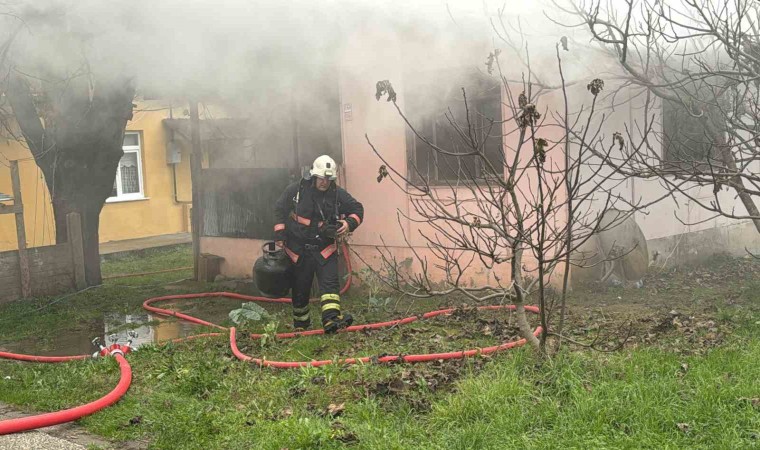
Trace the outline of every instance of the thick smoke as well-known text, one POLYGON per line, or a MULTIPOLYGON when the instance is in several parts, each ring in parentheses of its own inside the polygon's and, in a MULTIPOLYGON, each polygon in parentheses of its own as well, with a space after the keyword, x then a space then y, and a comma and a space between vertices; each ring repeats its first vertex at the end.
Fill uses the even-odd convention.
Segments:
POLYGON ((522 2, 447 0, 385 1, 353 0, 272 2, 239 0, 221 2, 176 0, 137 0, 129 2, 94 0, 16 0, 0 5, 0 43, 11 42, 7 56, 0 64, 5 75, 11 69, 27 75, 28 81, 43 80, 59 84, 63 89, 73 80, 90 83, 93 89, 106 89, 132 79, 141 97, 167 100, 173 105, 186 105, 189 99, 197 99, 208 105, 224 105, 224 112, 206 114, 205 118, 246 117, 268 130, 289 119, 294 96, 317 117, 328 93, 315 89, 314 79, 328 80, 337 86, 338 76, 357 74, 356 78, 368 80, 367 97, 374 95, 373 81, 388 79, 401 88, 403 106, 403 86, 425 86, 425 92, 419 96, 431 104, 416 104, 418 110, 441 107, 433 102, 451 98, 458 87, 444 79, 448 68, 467 68, 485 73, 486 56, 496 48, 501 49, 504 75, 515 82, 515 89, 522 89, 520 81, 526 77, 528 54, 534 75, 530 80, 559 85, 555 46, 562 35, 569 35, 571 52, 563 52, 566 78, 571 81, 599 73, 601 58, 575 40, 572 30, 561 29, 545 17, 544 12, 552 12, 550 2, 522 2))
MULTIPOLYGON (((48 71, 63 78, 81 72, 84 65, 102 81, 134 77, 142 91, 158 91, 165 96, 184 96, 190 93, 238 98, 263 95, 288 87, 318 67, 338 64, 364 66, 402 65, 409 71, 455 66, 482 67, 492 47, 505 47, 494 32, 493 26, 500 27, 500 13, 518 47, 530 46, 535 67, 554 68, 553 45, 566 30, 560 29, 544 17, 543 12, 552 12, 550 2, 532 2, 417 0, 413 2, 396 0, 378 2, 338 0, 317 2, 301 0, 282 2, 230 0, 224 2, 175 0, 138 0, 127 2, 92 0, 17 0, 0 6, 0 38, 15 36, 9 59, 16 67, 31 71, 48 71)), ((509 57, 508 70, 518 77, 524 68, 517 58, 509 57)))
POLYGON ((179 97, 194 95, 241 99, 281 94, 319 67, 350 64, 363 65, 404 64, 422 69, 459 65, 482 65, 491 41, 490 20, 501 6, 462 1, 452 2, 426 0, 411 2, 304 1, 274 2, 235 0, 222 2, 174 0, 139 0, 128 2, 92 0, 29 0, 6 3, 0 7, 6 14, 0 20, 0 40, 13 39, 6 65, 34 76, 64 79, 85 74, 100 83, 133 78, 141 91, 179 97))

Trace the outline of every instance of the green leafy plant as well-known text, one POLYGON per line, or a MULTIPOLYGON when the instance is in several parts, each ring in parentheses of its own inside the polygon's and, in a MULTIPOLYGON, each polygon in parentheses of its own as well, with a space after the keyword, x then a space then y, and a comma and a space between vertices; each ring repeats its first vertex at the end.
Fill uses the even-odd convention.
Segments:
POLYGON ((267 323, 262 334, 262 336, 259 340, 260 344, 262 348, 269 346, 276 341, 276 336, 279 325, 279 321, 271 321, 267 323))
POLYGON ((370 309, 375 308, 385 308, 392 302, 393 298, 381 296, 383 292, 383 285, 382 280, 375 272, 368 268, 364 268, 359 271, 358 275, 362 282, 367 287, 368 301, 368 305, 370 309))
POLYGON ((271 314, 269 313, 263 308, 257 304, 252 302, 246 302, 242 304, 241 308, 233 310, 229 313, 229 318, 238 326, 242 328, 246 328, 255 323, 272 318, 271 314))

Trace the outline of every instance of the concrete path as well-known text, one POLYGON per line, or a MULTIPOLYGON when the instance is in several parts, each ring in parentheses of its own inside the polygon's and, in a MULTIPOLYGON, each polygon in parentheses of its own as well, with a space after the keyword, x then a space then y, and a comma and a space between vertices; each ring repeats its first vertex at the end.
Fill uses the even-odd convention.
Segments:
POLYGON ((0 450, 79 450, 86 449, 87 447, 37 431, 22 433, 5 436, 0 436, 0 450))
POLYGON ((124 240, 101 243, 99 247, 101 256, 105 255, 109 255, 153 248, 172 246, 192 243, 192 235, 189 233, 179 233, 177 234, 171 234, 124 240))
MULTIPOLYGON (((108 441, 83 431, 81 427, 71 423, 67 423, 29 432, 0 436, 0 450, 12 449, 57 450, 76 450, 85 449, 89 446, 96 446, 102 448, 113 448, 112 444, 108 441)), ((11 406, 0 402, 0 420, 12 419, 29 415, 20 412, 11 406)))
MULTIPOLYGON (((146 450, 150 444, 146 441, 128 441, 113 443, 104 438, 88 433, 80 426, 75 423, 67 423, 59 425, 48 427, 37 430, 9 435, 0 435, 0 450, 80 450, 89 448, 131 450, 146 450)), ((7 404, 0 402, 0 421, 28 415, 7 404)))

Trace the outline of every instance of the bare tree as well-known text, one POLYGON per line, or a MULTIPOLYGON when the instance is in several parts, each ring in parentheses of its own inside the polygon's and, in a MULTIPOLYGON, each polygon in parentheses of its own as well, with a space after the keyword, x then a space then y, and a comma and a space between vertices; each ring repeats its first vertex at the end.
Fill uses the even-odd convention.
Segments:
MULTIPOLYGON (((458 293, 475 302, 494 300, 514 302, 520 335, 536 348, 542 348, 551 326, 553 307, 549 293, 551 285, 562 284, 564 298, 572 254, 601 229, 602 217, 612 208, 621 211, 618 219, 604 225, 613 228, 639 207, 614 193, 614 187, 625 179, 598 159, 597 155, 609 155, 621 145, 619 137, 602 143, 604 118, 597 117, 597 100, 605 84, 598 78, 587 83, 589 106, 574 114, 569 113, 568 96, 563 75, 560 86, 564 95, 564 109, 555 112, 542 102, 542 89, 534 89, 529 69, 527 79, 517 83, 506 79, 498 50, 488 56, 485 89, 497 89, 500 108, 488 111, 477 104, 482 92, 462 88, 458 101, 452 101, 438 113, 437 121, 432 128, 408 114, 397 103, 397 94, 389 80, 377 82, 376 98, 387 97, 407 125, 415 150, 407 171, 391 165, 367 135, 369 145, 382 162, 377 182, 388 178, 410 197, 413 213, 398 216, 416 224, 424 245, 415 247, 405 233, 404 238, 413 255, 415 267, 411 268, 384 247, 378 247, 383 265, 377 274, 391 288, 412 297, 428 297, 458 293), (534 299, 538 303, 543 332, 539 339, 533 335, 523 307, 534 299), (472 286, 467 283, 469 271, 480 267, 492 270, 494 282, 486 286, 472 286), (498 268, 508 267, 509 277, 500 277, 498 268)), ((563 73, 559 42, 556 47, 558 71, 563 73)), ((564 316, 564 300, 559 310, 564 316)))
MULTIPOLYGON (((52 200, 56 229, 56 239, 59 243, 67 240, 66 215, 72 212, 80 213, 83 227, 86 281, 90 285, 101 284, 99 245, 99 216, 106 199, 111 196, 118 163, 123 154, 122 145, 126 123, 132 116, 134 89, 131 79, 94 68, 86 51, 89 39, 94 37, 67 31, 58 11, 42 13, 31 8, 26 15, 23 10, 15 16, 4 18, 15 25, 15 30, 0 48, 0 121, 5 132, 26 145, 43 174, 52 200), (58 58, 47 63, 44 56, 29 57, 35 52, 46 52, 58 58)), ((107 67, 107 62, 99 61, 99 68, 107 67)))
MULTIPOLYGON (((629 87, 645 97, 638 126, 649 131, 662 113, 661 127, 644 139, 647 144, 639 148, 627 147, 616 155, 600 155, 606 163, 621 175, 656 180, 668 190, 710 212, 710 219, 720 216, 735 219, 751 220, 760 234, 760 78, 760 4, 753 0, 682 0, 674 2, 624 0, 621 4, 593 2, 564 4, 557 2, 557 7, 582 21, 573 25, 587 28, 596 42, 619 63, 623 76, 622 87, 629 87), (699 191, 712 187, 712 196, 707 198, 699 191), (735 206, 735 198, 743 205, 743 210, 735 206), (721 194, 725 190, 733 195, 721 194)), ((628 129, 628 137, 642 134, 636 129, 628 129)))

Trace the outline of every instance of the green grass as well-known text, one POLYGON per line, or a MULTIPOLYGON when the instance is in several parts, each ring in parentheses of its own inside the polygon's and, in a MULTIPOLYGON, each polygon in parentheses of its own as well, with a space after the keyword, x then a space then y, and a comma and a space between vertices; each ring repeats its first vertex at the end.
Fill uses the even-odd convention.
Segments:
MULTIPOLYGON (((104 277, 116 275, 143 273, 158 271, 172 268, 187 267, 192 266, 192 246, 181 246, 167 250, 162 249, 148 250, 143 251, 143 254, 128 254, 120 256, 117 258, 108 258, 103 262, 101 270, 104 277)), ((173 277, 177 278, 176 273, 173 277)))
MULTIPOLYGON (((128 357, 134 371, 133 386, 121 402, 79 422, 89 431, 118 442, 138 440, 158 449, 339 448, 396 449, 543 448, 759 448, 760 442, 760 322, 752 306, 758 291, 751 280, 736 286, 730 295, 746 301, 741 308, 718 307, 714 318, 732 329, 719 345, 694 356, 684 356, 676 347, 685 344, 676 330, 661 334, 662 345, 636 347, 612 354, 565 349, 548 362, 539 363, 528 349, 519 349, 495 356, 450 363, 338 366, 292 370, 261 369, 233 358, 226 337, 142 348, 128 357), (336 417, 329 413, 330 404, 346 406, 336 417)), ((428 321, 389 331, 281 341, 263 348, 259 343, 241 336, 240 345, 246 353, 271 359, 336 358, 355 354, 376 355, 386 352, 410 352, 494 344, 499 338, 481 335, 482 321, 494 321, 500 316, 488 312, 467 319, 428 321)), ((0 306, 0 320, 16 313, 21 317, 1 324, 0 341, 25 340, 39 334, 55 336, 57 330, 81 326, 78 321, 94 320, 106 310, 137 312, 145 297, 219 288, 214 285, 186 285, 168 291, 162 286, 183 276, 166 274, 109 281, 104 287, 81 293, 35 313, 30 312, 52 299, 0 306)), ((50 411, 75 406, 98 398, 117 384, 118 366, 110 359, 47 365, 0 361, 0 400, 29 410, 50 411)), ((436 308, 434 302, 405 303, 377 309, 357 291, 346 301, 361 321, 385 319, 436 308)), ((185 251, 151 254, 143 261, 108 261, 103 273, 122 273, 187 265, 189 254, 185 251)), ((270 307, 282 323, 288 319, 287 306, 270 307)), ((719 295, 716 289, 708 294, 698 291, 699 298, 719 295)), ((684 291, 685 299, 696 294, 684 291)))
MULTIPOLYGON (((348 435, 359 448, 754 448, 760 443, 760 411, 751 403, 760 393, 760 344, 755 340, 738 338, 702 357, 681 357, 664 351, 645 349, 611 355, 596 353, 567 352, 539 368, 528 351, 521 350, 494 358, 481 367, 475 359, 462 365, 430 367, 419 365, 333 367, 290 371, 263 370, 231 359, 224 339, 140 350, 129 357, 135 371, 135 381, 127 397, 115 406, 81 422, 89 430, 115 440, 149 438, 154 448, 340 448, 348 435), (420 381, 431 376, 436 369, 460 378, 451 388, 433 391, 420 381), (375 386, 403 377, 409 380, 399 392, 378 391, 375 386), (347 403, 341 417, 324 416, 329 403, 347 403)), ((0 364, 0 400, 41 410, 55 410, 96 398, 116 382, 116 366, 110 359, 57 365, 0 364)), ((748 324, 755 336, 760 327, 748 324)))
POLYGON ((431 421, 437 429, 452 430, 442 442, 449 442, 452 448, 466 448, 471 441, 479 448, 578 448, 746 448, 757 445, 760 431, 760 415, 750 402, 741 399, 755 397, 760 390, 760 369, 756 362, 760 356, 760 345, 755 344, 747 348, 717 349, 704 358, 681 358, 659 351, 642 350, 609 358, 578 353, 562 355, 551 369, 536 372, 519 365, 507 364, 491 368, 490 373, 465 381, 457 394, 436 405, 431 421), (688 364, 685 374, 680 364, 688 364))
MULTIPOLYGON (((192 276, 192 270, 139 277, 105 280, 102 286, 94 287, 75 295, 65 295, 12 302, 0 306, 0 344, 28 339, 47 341, 54 339, 62 331, 75 331, 79 329, 87 329, 92 322, 102 320, 104 314, 112 312, 125 313, 139 312, 144 299, 157 295, 168 295, 163 285, 192 276)), ((192 265, 191 249, 181 248, 166 252, 155 252, 143 260, 129 258, 107 261, 102 264, 103 275, 149 272, 162 269, 192 265)), ((178 293, 210 289, 214 288, 199 285, 191 287, 179 288, 178 293)))

